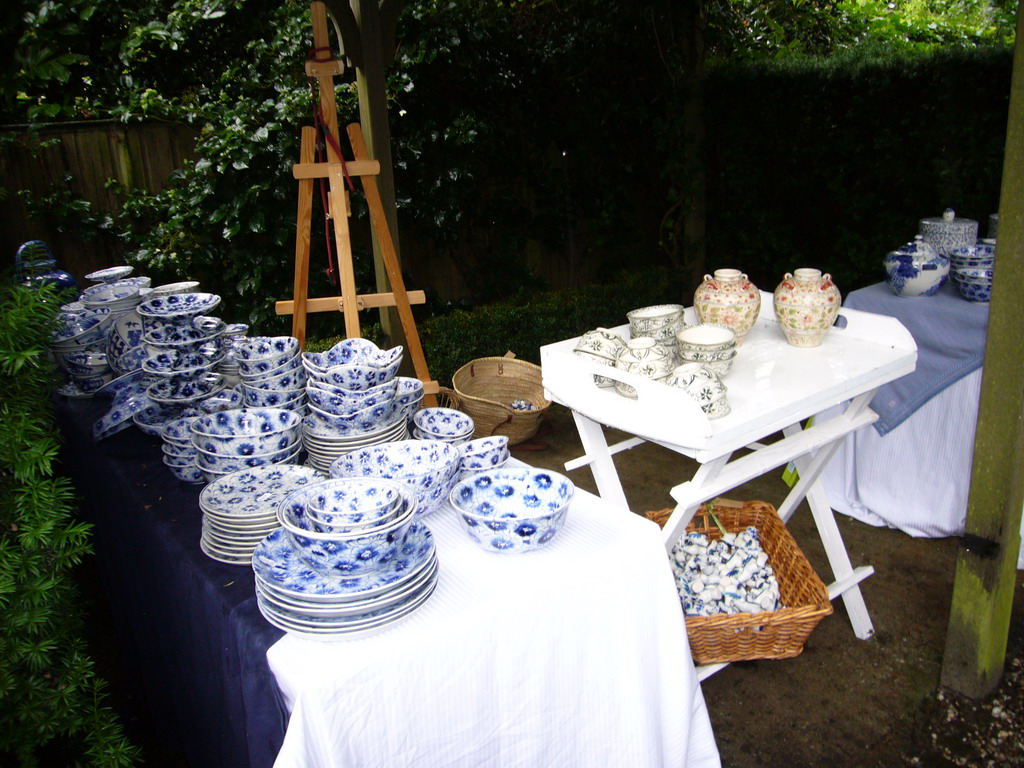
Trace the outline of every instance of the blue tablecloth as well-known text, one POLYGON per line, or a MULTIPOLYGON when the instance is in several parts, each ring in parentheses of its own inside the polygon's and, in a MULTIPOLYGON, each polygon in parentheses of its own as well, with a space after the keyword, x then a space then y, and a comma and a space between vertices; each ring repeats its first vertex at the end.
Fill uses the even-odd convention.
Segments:
POLYGON ((871 408, 880 415, 874 426, 880 435, 884 435, 903 422, 926 402, 949 386, 982 366, 988 318, 988 305, 969 302, 963 299, 953 283, 948 281, 935 296, 907 298, 896 296, 885 282, 850 292, 843 303, 846 307, 890 316, 899 320, 913 336, 918 346, 917 368, 914 372, 881 387, 871 402, 871 408))
POLYGON ((266 650, 284 634, 264 621, 256 606, 252 568, 228 565, 210 559, 200 551, 201 512, 198 506, 199 487, 177 482, 161 462, 160 440, 146 436, 134 427, 95 444, 90 435, 91 424, 110 407, 109 399, 58 401, 56 414, 65 439, 62 455, 63 472, 74 482, 84 518, 93 524, 97 562, 117 628, 126 675, 159 737, 173 750, 184 754, 192 768, 242 768, 271 766, 283 741, 288 714, 266 660, 266 650))

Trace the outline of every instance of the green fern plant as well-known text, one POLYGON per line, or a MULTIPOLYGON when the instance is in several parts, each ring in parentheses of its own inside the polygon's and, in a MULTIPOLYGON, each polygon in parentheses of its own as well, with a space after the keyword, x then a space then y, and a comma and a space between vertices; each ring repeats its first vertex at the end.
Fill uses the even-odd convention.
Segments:
POLYGON ((60 445, 48 397, 55 372, 46 354, 60 297, 49 285, 36 290, 9 284, 0 286, 0 476, 0 723, 0 763, 25 766, 52 765, 130 766, 138 760, 138 750, 125 737, 113 710, 105 702, 104 682, 97 676, 83 638, 82 620, 71 570, 90 552, 89 525, 75 519, 74 494, 70 482, 54 473, 60 445))

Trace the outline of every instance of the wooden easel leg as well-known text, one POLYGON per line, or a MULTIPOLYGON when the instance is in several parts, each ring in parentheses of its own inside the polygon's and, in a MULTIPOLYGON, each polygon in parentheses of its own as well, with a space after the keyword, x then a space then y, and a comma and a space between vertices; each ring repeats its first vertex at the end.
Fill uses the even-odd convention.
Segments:
POLYGON ((360 337, 359 311, 349 228, 347 208, 345 202, 345 176, 339 164, 331 167, 329 178, 330 186, 330 206, 333 223, 341 290, 342 304, 341 309, 344 317, 347 338, 360 337))
MULTIPOLYGON (((430 377, 396 253, 375 176, 360 176, 374 228, 378 235, 380 250, 405 335, 408 349, 417 377, 424 381, 429 381, 430 377)), ((356 123, 347 125, 347 131, 354 155, 355 160, 369 160, 360 125, 356 123)), ((435 393, 425 393, 424 404, 429 407, 435 407, 437 403, 435 393)))
MULTIPOLYGON (((292 336, 297 337, 301 349, 305 350, 311 228, 314 179, 304 179, 299 181, 295 251, 295 265, 293 295, 294 301, 292 327, 292 336)), ((300 163, 311 163, 315 161, 315 150, 316 132, 313 127, 306 126, 301 129, 300 163)))

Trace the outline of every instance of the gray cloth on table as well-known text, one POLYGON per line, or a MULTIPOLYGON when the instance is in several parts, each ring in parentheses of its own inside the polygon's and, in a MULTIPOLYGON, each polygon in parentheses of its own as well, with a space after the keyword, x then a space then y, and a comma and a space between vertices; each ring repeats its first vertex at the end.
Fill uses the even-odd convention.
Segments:
POLYGON ((884 435, 903 422, 930 399, 963 377, 978 369, 983 363, 988 316, 988 305, 969 302, 962 298, 950 279, 937 294, 929 297, 906 298, 895 295, 886 283, 877 283, 852 292, 845 298, 844 307, 891 316, 899 320, 913 336, 918 346, 918 359, 915 371, 881 387, 871 402, 871 408, 880 415, 874 426, 880 435, 884 435))

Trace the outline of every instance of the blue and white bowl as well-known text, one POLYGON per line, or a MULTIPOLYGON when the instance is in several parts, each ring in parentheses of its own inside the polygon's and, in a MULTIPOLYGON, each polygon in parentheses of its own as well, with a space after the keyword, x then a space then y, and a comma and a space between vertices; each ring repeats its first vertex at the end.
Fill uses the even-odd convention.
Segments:
POLYGON ((245 407, 253 407, 264 408, 268 407, 293 409, 304 404, 305 389, 277 391, 260 389, 252 387, 243 382, 239 386, 245 407))
POLYGON ((183 464, 181 465, 168 462, 165 458, 164 463, 170 471, 178 480, 191 484, 202 484, 206 482, 206 478, 203 472, 193 464, 183 464))
MULTIPOLYGON (((221 297, 215 294, 200 292, 160 295, 148 298, 140 304, 137 310, 142 317, 166 321, 190 318, 209 313, 220 304, 221 297)), ((157 326, 161 326, 165 323, 158 323, 157 326)))
POLYGON ((295 463, 301 450, 301 446, 297 438, 293 443, 280 450, 270 453, 265 453, 246 455, 235 455, 223 453, 212 453, 196 447, 195 462, 198 468, 222 474, 274 464, 288 464, 295 463))
POLYGON ((958 289, 962 297, 967 300, 974 303, 989 303, 991 296, 991 280, 981 279, 962 278, 955 280, 958 289))
POLYGON ((306 372, 300 367, 296 369, 286 369, 279 373, 268 374, 257 377, 252 377, 242 374, 242 380, 248 387, 268 391, 295 391, 303 389, 306 383, 306 372))
POLYGON ((463 527, 472 539, 485 550, 508 554, 519 554, 539 549, 550 543, 563 527, 575 490, 572 482, 560 474, 547 470, 526 468, 504 468, 476 474, 455 484, 450 495, 450 502, 458 514, 463 527))
POLYGON ((301 365, 301 359, 296 355, 285 359, 275 367, 264 370, 255 371, 250 368, 248 372, 239 368, 239 372, 244 379, 253 383, 276 376, 291 373, 296 375, 304 382, 306 379, 306 371, 301 365))
POLYGON ((461 470, 477 471, 494 468, 504 463, 510 457, 509 439, 506 435, 480 438, 468 441, 458 446, 461 454, 461 470))
POLYGON ((163 378, 195 376, 212 371, 219 364, 223 354, 207 355, 197 352, 180 351, 175 349, 147 357, 142 364, 142 368, 146 373, 163 378))
POLYGON ((370 407, 344 415, 332 414, 317 408, 313 404, 308 405, 309 411, 307 417, 317 428, 313 431, 328 432, 341 436, 350 436, 375 432, 395 422, 395 407, 393 402, 370 407))
POLYGON ((955 248, 950 254, 951 265, 953 269, 972 267, 992 267, 995 259, 995 245, 982 243, 955 248))
POLYGON ((266 336, 240 338, 235 345, 235 359, 243 375, 255 375, 268 372, 283 365, 292 358, 298 356, 300 351, 299 341, 296 337, 288 336, 267 337, 266 336))
POLYGON ((88 310, 78 313, 62 313, 58 318, 57 328, 52 338, 51 346, 55 349, 68 349, 87 346, 106 338, 107 331, 117 317, 107 308, 88 310))
POLYGON ((206 373, 190 378, 169 378, 159 380, 149 386, 146 391, 152 401, 167 405, 185 405, 192 404, 218 393, 225 388, 226 383, 222 375, 215 373, 206 373))
POLYGON ((300 435, 301 419, 294 411, 276 408, 241 408, 203 415, 194 420, 190 426, 191 438, 196 447, 213 453, 240 456, 247 456, 281 450, 294 443, 300 435))
POLYGON ((317 386, 313 383, 307 383, 306 392, 309 402, 320 410, 333 414, 343 415, 380 405, 386 405, 394 402, 398 382, 394 380, 362 392, 352 392, 336 387, 323 387, 317 386))
POLYGON ((138 303, 141 285, 126 281, 119 281, 108 283, 100 283, 84 290, 79 298, 80 303, 91 309, 102 308, 108 308, 114 311, 131 307, 138 303))
POLYGON ((355 576, 388 570, 401 553, 414 520, 416 502, 403 493, 401 510, 396 516, 373 528, 327 532, 315 529, 324 525, 309 520, 306 511, 309 498, 318 484, 313 484, 292 492, 278 506, 278 520, 301 558, 320 571, 346 576, 355 576))
POLYGON ((371 341, 361 338, 353 338, 343 340, 327 351, 319 353, 308 352, 302 354, 302 364, 313 373, 324 374, 328 369, 340 365, 358 364, 378 368, 388 368, 402 361, 403 349, 400 345, 383 351, 371 341))
POLYGON ((422 408, 413 415, 413 423, 416 429, 426 438, 453 442, 465 442, 471 438, 474 430, 474 421, 469 415, 456 409, 440 407, 422 408))
POLYGON ((389 381, 397 374, 399 362, 392 367, 382 368, 358 364, 351 364, 335 366, 326 370, 322 375, 310 372, 310 378, 328 386, 359 392, 365 391, 389 381))
POLYGON ((99 283, 107 283, 116 282, 129 276, 132 272, 134 267, 126 265, 122 265, 98 270, 84 275, 85 279, 99 283))
POLYGON ((366 477, 389 478, 403 483, 416 497, 420 516, 428 515, 437 509, 447 498, 461 463, 461 455, 456 447, 441 441, 411 440, 401 440, 362 448, 345 454, 334 460, 329 469, 331 477, 342 478, 366 477))
POLYGON ((400 513, 407 493, 400 483, 379 478, 343 478, 327 480, 317 484, 317 492, 308 497, 306 504, 306 514, 311 521, 325 525, 336 531, 353 530, 363 530, 383 525, 400 513))

